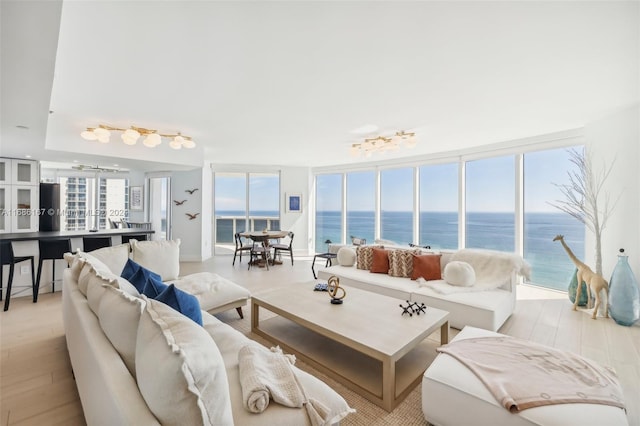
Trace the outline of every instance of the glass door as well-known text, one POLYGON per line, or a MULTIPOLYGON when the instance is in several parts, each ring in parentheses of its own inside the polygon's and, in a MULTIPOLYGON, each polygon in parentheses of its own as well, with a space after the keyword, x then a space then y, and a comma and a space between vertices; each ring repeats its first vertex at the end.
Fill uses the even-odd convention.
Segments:
POLYGON ((155 233, 151 235, 152 240, 166 240, 171 239, 171 234, 170 219, 171 209, 169 203, 171 199, 170 189, 171 187, 171 177, 154 177, 149 179, 149 221, 155 233))

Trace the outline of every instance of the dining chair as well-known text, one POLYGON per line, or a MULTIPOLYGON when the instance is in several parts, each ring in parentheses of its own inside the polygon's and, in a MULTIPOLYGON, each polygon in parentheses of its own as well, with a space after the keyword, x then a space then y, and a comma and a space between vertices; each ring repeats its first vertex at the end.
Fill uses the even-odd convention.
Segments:
POLYGON ((249 264, 248 269, 250 269, 252 265, 257 263, 260 259, 264 259, 266 266, 267 270, 269 270, 269 264, 271 261, 270 251, 270 247, 266 244, 266 240, 254 240, 250 250, 251 258, 249 264))
POLYGON ((278 243, 270 245, 274 250, 273 256, 274 260, 278 255, 282 256, 282 252, 287 252, 291 259, 292 266, 294 264, 294 260, 293 256, 292 247, 294 236, 294 232, 289 232, 288 235, 289 241, 288 245, 278 243))
POLYGON ((234 236, 235 244, 235 248, 233 260, 232 265, 236 265, 235 264, 236 257, 239 252, 240 256, 239 261, 242 262, 242 256, 243 252, 248 252, 251 259, 251 252, 254 244, 244 244, 240 235, 240 233, 235 233, 234 236))

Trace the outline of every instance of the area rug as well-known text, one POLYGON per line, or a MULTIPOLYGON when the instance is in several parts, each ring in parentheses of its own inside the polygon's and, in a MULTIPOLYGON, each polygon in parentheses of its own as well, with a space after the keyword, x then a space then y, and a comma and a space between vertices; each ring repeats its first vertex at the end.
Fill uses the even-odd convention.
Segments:
MULTIPOLYGON (((419 385, 390 413, 379 407, 337 382, 301 361, 297 359, 296 366, 322 380, 342 396, 352 408, 357 409, 356 413, 351 414, 341 422, 341 425, 368 426, 396 425, 409 426, 424 426, 428 425, 422 412, 421 403, 421 386, 419 385)), ((273 346, 266 340, 250 332, 251 317, 249 306, 243 309, 245 319, 240 319, 234 310, 215 315, 222 321, 254 340, 268 347, 273 346)), ((274 315, 261 309, 260 318, 265 319, 274 315)))

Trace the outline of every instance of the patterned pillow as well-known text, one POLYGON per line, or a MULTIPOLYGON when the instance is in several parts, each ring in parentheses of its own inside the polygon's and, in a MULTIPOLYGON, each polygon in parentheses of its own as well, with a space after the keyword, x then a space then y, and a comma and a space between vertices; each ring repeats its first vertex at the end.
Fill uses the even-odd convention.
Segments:
POLYGON ((395 277, 400 277, 411 278, 413 270, 413 254, 420 254, 421 250, 419 249, 415 249, 413 250, 395 250, 389 251, 389 270, 388 274, 395 277))
POLYGON ((373 248, 385 248, 382 246, 357 246, 356 249, 356 265, 357 269, 370 270, 373 262, 373 248))

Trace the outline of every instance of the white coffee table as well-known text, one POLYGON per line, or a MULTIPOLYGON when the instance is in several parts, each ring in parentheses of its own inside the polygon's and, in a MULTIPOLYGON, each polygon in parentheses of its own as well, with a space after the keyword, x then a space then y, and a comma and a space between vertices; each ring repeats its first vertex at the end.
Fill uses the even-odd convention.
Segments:
POLYGON ((439 344, 426 338, 435 332, 440 330, 440 344, 448 343, 449 325, 447 312, 429 307, 420 315, 402 315, 401 300, 349 287, 343 305, 332 305, 326 292, 313 291, 314 282, 279 288, 252 296, 252 332, 282 346, 285 350, 295 353, 299 358, 388 411, 393 410, 411 391, 420 381, 424 372, 436 356, 435 347, 439 344), (260 322, 259 313, 261 307, 278 315, 260 322))

